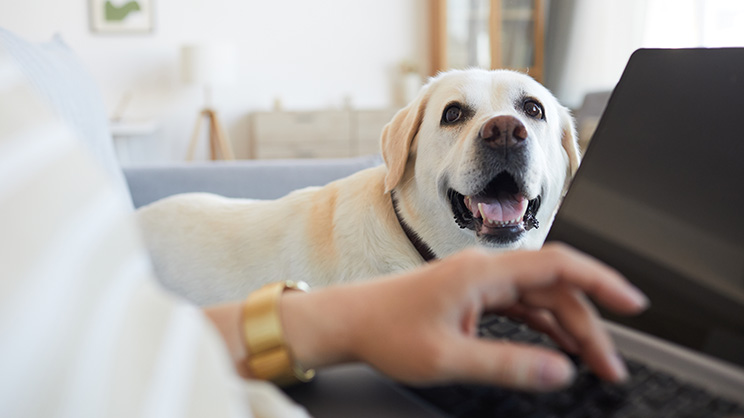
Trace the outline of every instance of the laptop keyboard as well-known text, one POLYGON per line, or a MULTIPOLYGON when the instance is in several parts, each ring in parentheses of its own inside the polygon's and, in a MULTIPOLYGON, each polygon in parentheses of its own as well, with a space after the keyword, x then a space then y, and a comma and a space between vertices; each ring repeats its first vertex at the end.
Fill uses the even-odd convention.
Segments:
MULTIPOLYGON (((617 418, 673 418, 744 417, 744 405, 714 396, 702 389, 682 382, 672 376, 649 368, 641 363, 625 359, 631 377, 623 385, 612 384, 599 379, 577 360, 573 359, 577 365, 577 376, 573 385, 565 390, 548 393, 529 393, 489 386, 475 385, 452 385, 428 387, 406 387, 412 392, 454 417, 471 418, 479 417, 580 418, 608 417, 617 418)), ((491 315, 481 320, 480 335, 487 338, 500 338, 558 348, 548 337, 523 325, 502 317, 491 315)))

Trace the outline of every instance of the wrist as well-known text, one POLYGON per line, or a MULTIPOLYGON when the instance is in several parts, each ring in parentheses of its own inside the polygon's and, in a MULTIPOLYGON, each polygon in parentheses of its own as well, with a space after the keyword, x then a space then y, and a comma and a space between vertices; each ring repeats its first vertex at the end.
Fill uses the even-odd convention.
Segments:
POLYGON ((318 368, 357 360, 353 346, 355 331, 355 311, 351 295, 352 289, 328 288, 308 293, 294 292, 288 292, 284 294, 280 302, 280 314, 287 344, 292 350, 296 358, 303 366, 311 368, 318 368))
POLYGON ((210 320, 223 339, 226 347, 231 357, 237 373, 242 377, 247 378, 252 377, 246 364, 247 354, 243 337, 242 328, 236 325, 242 323, 242 304, 238 303, 229 303, 227 304, 205 307, 203 311, 208 319, 210 320))

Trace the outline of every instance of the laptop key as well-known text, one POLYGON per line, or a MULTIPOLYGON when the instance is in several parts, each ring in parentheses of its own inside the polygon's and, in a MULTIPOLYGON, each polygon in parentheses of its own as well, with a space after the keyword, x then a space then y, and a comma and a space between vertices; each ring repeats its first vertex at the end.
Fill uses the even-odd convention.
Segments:
POLYGON ((672 388, 666 388, 658 386, 652 389, 644 394, 643 397, 647 403, 655 407, 660 407, 667 404, 671 400, 677 396, 677 392, 672 388))
POLYGON ((595 400, 598 404, 606 408, 616 408, 623 404, 628 398, 628 389, 624 386, 605 382, 601 382, 599 386, 595 400))
POLYGON ((718 398, 713 400, 709 405, 712 411, 723 414, 728 414, 734 412, 737 406, 734 402, 718 398))
POLYGON ((550 410, 560 413, 566 412, 574 407, 576 400, 575 396, 571 393, 566 391, 558 391, 545 396, 542 398, 537 398, 536 401, 549 407, 550 410))
POLYGON ((513 397, 499 403, 488 402, 488 406, 492 407, 494 411, 498 411, 500 416, 512 416, 521 417, 530 414, 535 411, 535 406, 526 400, 526 399, 518 397, 513 397))
POLYGON ((713 401, 713 397, 709 393, 703 389, 692 385, 682 384, 678 390, 678 396, 686 399, 695 405, 707 405, 713 401))
POLYGON ((520 331, 519 325, 513 322, 505 321, 497 321, 487 328, 487 336, 494 337, 505 337, 511 335, 520 331))

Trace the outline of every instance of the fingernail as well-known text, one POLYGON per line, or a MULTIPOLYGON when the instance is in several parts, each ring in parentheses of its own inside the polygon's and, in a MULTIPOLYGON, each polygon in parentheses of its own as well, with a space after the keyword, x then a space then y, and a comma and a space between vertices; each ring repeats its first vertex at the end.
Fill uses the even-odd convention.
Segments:
POLYGON ((619 381, 625 381, 628 377, 628 371, 623 360, 617 354, 613 354, 615 355, 610 356, 609 363, 614 375, 616 376, 619 381))
POLYGON ((542 388, 547 390, 560 388, 568 385, 572 381, 576 371, 570 363, 571 362, 558 360, 551 358, 547 358, 542 361, 538 375, 539 380, 539 384, 542 388))
POLYGON ((640 309, 644 309, 648 307, 650 302, 648 298, 640 289, 636 287, 631 285, 630 287, 631 293, 630 291, 630 296, 632 299, 634 304, 640 309))

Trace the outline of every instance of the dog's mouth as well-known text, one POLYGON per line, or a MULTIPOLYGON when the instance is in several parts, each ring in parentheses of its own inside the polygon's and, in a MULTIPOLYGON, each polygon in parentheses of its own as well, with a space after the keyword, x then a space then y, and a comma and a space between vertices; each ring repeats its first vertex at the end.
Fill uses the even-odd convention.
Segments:
POLYGON ((517 241, 527 231, 540 226, 535 215, 539 209, 541 199, 539 195, 529 201, 524 192, 515 179, 510 173, 503 171, 488 183, 483 190, 473 195, 466 196, 452 189, 447 190, 456 223, 463 229, 467 228, 475 231, 477 236, 499 244, 507 244, 517 241))

